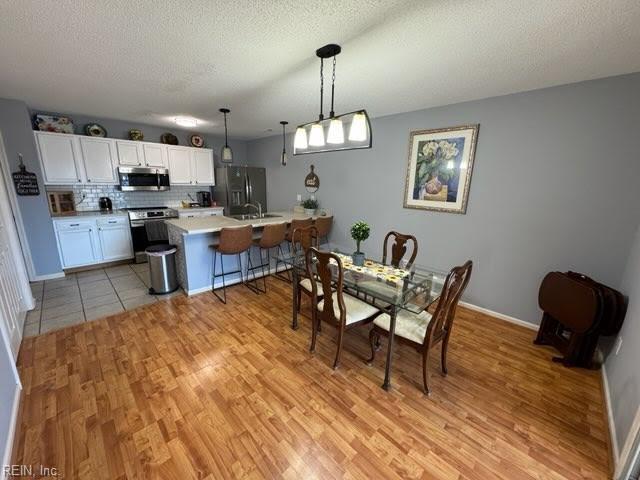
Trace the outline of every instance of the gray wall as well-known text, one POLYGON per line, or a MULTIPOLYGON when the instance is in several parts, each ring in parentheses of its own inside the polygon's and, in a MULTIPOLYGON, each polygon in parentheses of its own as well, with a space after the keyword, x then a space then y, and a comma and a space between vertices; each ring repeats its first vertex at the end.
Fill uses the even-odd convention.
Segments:
MULTIPOLYGON (((418 263, 447 269, 472 258, 475 268, 465 299, 471 303, 533 323, 539 323, 537 292, 542 277, 550 270, 577 270, 613 286, 619 285, 637 222, 640 169, 636 140, 640 126, 640 74, 633 74, 373 119, 373 149, 291 157, 286 168, 278 165, 283 140, 276 136, 248 143, 249 163, 267 167, 269 206, 272 210, 292 207, 298 193, 304 193, 303 180, 313 162, 322 185, 316 195, 322 207, 334 210, 336 218, 332 240, 341 245, 354 246, 347 233, 352 222, 363 219, 372 225, 372 237, 363 244, 366 253, 379 255, 384 234, 392 229, 417 235, 420 245, 418 263), (467 213, 462 215, 402 209, 410 130, 480 123, 480 129, 467 213)), ((292 135, 286 139, 291 152, 292 135)))
POLYGON ((55 237, 46 199, 44 186, 28 110, 24 102, 14 100, 0 99, 0 132, 3 137, 8 159, 12 172, 18 170, 18 153, 22 153, 24 162, 28 171, 36 173, 40 188, 40 196, 22 196, 18 197, 19 206, 30 248, 36 275, 44 275, 53 274, 61 271, 61 265, 58 257, 55 237))
POLYGON ((617 356, 612 352, 606 360, 606 372, 609 385, 614 420, 618 445, 621 451, 628 434, 634 417, 640 405, 640 228, 638 228, 632 250, 627 263, 620 289, 629 299, 628 311, 620 335, 623 339, 622 348, 617 356))

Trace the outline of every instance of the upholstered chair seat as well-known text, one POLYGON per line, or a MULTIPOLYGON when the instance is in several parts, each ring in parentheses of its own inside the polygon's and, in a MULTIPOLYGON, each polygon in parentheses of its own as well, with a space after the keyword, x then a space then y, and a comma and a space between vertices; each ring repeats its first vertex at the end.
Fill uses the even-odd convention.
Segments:
MULTIPOLYGON (((379 313, 379 309, 362 301, 357 298, 345 293, 343 295, 346 312, 346 326, 369 318, 379 313)), ((340 315, 337 293, 332 294, 334 315, 339 318, 340 315)), ((324 306, 324 299, 318 302, 317 308, 322 313, 324 306)))
MULTIPOLYGON (((427 328, 433 316, 425 310, 417 314, 412 313, 405 310, 399 310, 396 319, 395 335, 419 344, 423 344, 426 334, 427 328)), ((390 328, 390 317, 387 313, 383 313, 374 319, 374 325, 388 332, 390 328)))

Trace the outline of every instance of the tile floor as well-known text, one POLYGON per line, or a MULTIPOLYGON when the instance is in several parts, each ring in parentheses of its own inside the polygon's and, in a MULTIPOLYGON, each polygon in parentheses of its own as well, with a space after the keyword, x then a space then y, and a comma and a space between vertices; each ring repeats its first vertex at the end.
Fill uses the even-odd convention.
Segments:
POLYGON ((149 271, 147 263, 124 265, 69 274, 62 278, 33 283, 31 287, 36 303, 36 308, 28 313, 25 324, 24 337, 39 335, 50 331, 117 313, 178 295, 183 294, 181 290, 167 295, 160 296, 148 294, 149 280, 149 271))

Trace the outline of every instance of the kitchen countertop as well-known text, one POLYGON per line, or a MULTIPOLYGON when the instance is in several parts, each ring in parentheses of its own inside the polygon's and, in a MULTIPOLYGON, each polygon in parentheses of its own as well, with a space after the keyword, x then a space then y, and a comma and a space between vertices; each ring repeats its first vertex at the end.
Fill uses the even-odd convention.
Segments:
MULTIPOLYGON (((237 227, 247 225, 252 225, 255 227, 260 227, 271 224, 275 224, 285 222, 289 223, 293 219, 302 219, 309 218, 308 215, 289 212, 279 212, 268 212, 268 214, 276 215, 280 215, 279 217, 248 220, 238 220, 228 217, 220 216, 210 217, 192 218, 174 219, 166 220, 167 224, 180 230, 183 235, 189 235, 211 233, 219 232, 222 228, 231 227, 237 227)), ((314 214, 313 219, 318 218, 314 214)))
POLYGON ((102 211, 98 210, 90 211, 77 211, 71 214, 52 214, 52 219, 57 220, 62 220, 71 218, 84 217, 91 217, 114 216, 127 216, 127 210, 115 209, 111 211, 102 211))

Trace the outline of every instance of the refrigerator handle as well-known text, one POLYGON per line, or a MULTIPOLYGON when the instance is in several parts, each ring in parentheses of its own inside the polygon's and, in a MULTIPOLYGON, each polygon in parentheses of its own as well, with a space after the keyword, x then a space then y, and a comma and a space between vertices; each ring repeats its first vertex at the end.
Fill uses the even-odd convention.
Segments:
POLYGON ((253 191, 252 180, 250 176, 248 175, 247 174, 248 182, 249 198, 248 202, 251 203, 253 203, 253 191))

